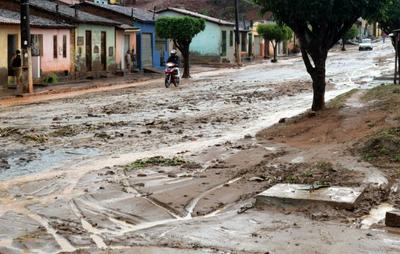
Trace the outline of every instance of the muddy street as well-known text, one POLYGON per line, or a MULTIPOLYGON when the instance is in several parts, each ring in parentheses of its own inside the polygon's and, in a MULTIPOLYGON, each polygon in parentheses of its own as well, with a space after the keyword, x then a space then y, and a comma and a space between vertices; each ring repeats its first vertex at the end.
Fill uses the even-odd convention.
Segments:
MULTIPOLYGON (((346 213, 332 212, 333 224, 309 218, 320 215, 312 212, 301 214, 271 210, 261 211, 252 209, 254 196, 282 179, 272 169, 285 161, 293 164, 285 172, 309 167, 314 161, 306 161, 323 148, 298 147, 293 141, 292 148, 284 147, 284 141, 272 143, 266 138, 261 142, 256 134, 281 120, 298 115, 310 107, 312 96, 311 84, 301 58, 281 59, 277 64, 267 63, 250 65, 239 69, 217 69, 195 74, 178 88, 165 89, 160 79, 121 89, 61 96, 42 101, 39 96, 0 107, 0 253, 110 253, 173 253, 293 253, 300 250, 304 253, 362 253, 367 250, 371 253, 399 253, 400 237, 379 231, 360 230, 360 219, 346 217, 346 213), (266 172, 264 165, 271 171, 270 180, 257 179, 255 173, 266 172), (320 242, 317 246, 310 239, 320 242)), ((330 99, 356 88, 363 89, 375 87, 383 82, 374 79, 388 73, 393 69, 393 50, 390 44, 379 44, 373 52, 360 52, 354 47, 345 52, 332 51, 327 66, 328 91, 326 97, 330 99)), ((355 173, 341 175, 349 186, 354 186, 363 181, 379 185, 388 180, 378 169, 364 165, 353 158, 342 156, 339 161, 360 169, 355 173)), ((348 107, 357 108, 359 102, 356 96, 348 107)), ((327 146, 325 156, 329 155, 338 146, 327 146)), ((345 117, 353 116, 355 111, 349 111, 345 117)))

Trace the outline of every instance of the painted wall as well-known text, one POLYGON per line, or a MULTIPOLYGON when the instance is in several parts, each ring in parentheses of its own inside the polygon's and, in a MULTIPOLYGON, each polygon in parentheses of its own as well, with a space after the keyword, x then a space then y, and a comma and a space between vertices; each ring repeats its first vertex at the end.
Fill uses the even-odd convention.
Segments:
POLYGON ((162 62, 161 60, 165 62, 168 58, 168 46, 166 41, 164 47, 163 51, 165 52, 160 52, 160 51, 156 49, 156 38, 155 23, 150 23, 134 22, 133 26, 137 27, 141 30, 136 35, 137 47, 137 51, 136 49, 137 54, 138 68, 141 69, 143 68, 142 63, 142 52, 141 37, 142 33, 151 33, 152 35, 152 44, 153 54, 152 58, 153 62, 153 67, 158 68, 163 68, 162 62), (164 55, 163 59, 162 60, 160 55, 164 55))
POLYGON ((41 68, 42 74, 53 72, 61 72, 66 71, 70 72, 71 60, 71 50, 70 39, 71 37, 69 29, 51 29, 31 28, 31 34, 39 34, 43 35, 43 51, 41 55, 41 68), (54 59, 53 44, 53 36, 57 36, 57 41, 58 57, 54 59), (65 58, 63 55, 63 38, 64 34, 67 38, 66 44, 67 46, 67 53, 65 58))
POLYGON ((132 32, 128 33, 124 33, 126 32, 122 30, 117 30, 116 33, 116 63, 118 67, 118 69, 124 69, 125 67, 125 57, 127 45, 126 47, 125 42, 125 35, 129 35, 130 38, 129 45, 130 50, 135 49, 135 52, 137 52, 137 48, 136 43, 137 45, 136 38, 136 33, 132 32))
POLYGON ((19 26, 15 25, 1 25, 0 28, 0 81, 0 86, 5 87, 8 85, 8 39, 7 39, 9 34, 13 34, 17 35, 18 39, 17 38, 18 41, 17 48, 20 48, 20 43, 19 26))
MULTIPOLYGON (((210 22, 206 21, 205 30, 195 36, 192 41, 190 48, 191 53, 202 56, 208 56, 217 57, 222 59, 226 59, 230 61, 234 61, 234 43, 231 47, 229 42, 230 36, 230 31, 234 30, 234 26, 221 26, 217 24, 210 22), (226 56, 221 56, 222 50, 222 31, 227 31, 227 52, 226 56)), ((185 15, 171 11, 161 12, 159 16, 181 17, 185 15)))
POLYGON ((84 25, 79 25, 76 29, 76 35, 75 39, 76 49, 76 57, 75 61, 78 66, 78 71, 84 72, 86 69, 86 47, 85 49, 86 41, 86 37, 85 35, 86 31, 92 31, 92 61, 93 71, 101 71, 101 32, 106 32, 106 40, 107 70, 116 69, 116 50, 115 46, 116 40, 116 31, 115 27, 111 26, 89 25, 84 25), (95 53, 95 48, 98 47, 98 53, 95 53), (78 39, 84 44, 78 44, 78 39))

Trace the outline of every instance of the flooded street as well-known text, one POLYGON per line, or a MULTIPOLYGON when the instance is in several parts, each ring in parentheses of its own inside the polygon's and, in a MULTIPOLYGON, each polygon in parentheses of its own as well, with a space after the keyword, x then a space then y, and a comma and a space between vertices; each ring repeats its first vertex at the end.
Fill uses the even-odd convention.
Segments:
MULTIPOLYGON (((252 210, 248 213, 238 214, 237 210, 249 204, 254 195, 265 187, 264 183, 248 182, 248 167, 255 166, 261 161, 276 156, 280 147, 257 143, 255 137, 258 132, 276 123, 281 119, 295 116, 310 108, 312 97, 311 83, 301 58, 281 59, 277 64, 268 63, 251 65, 238 69, 220 69, 195 74, 178 88, 165 89, 160 79, 130 88, 92 93, 0 108, 0 253, 68 253, 110 253, 101 251, 108 249, 115 253, 292 253, 301 248, 302 253, 354 253, 367 250, 371 253, 399 253, 399 238, 380 231, 369 233, 348 225, 327 224, 292 214, 288 215, 265 211, 252 210), (137 165, 134 161, 156 156, 161 161, 147 166, 137 165), (320 245, 314 245, 309 239, 320 241, 320 245), (332 242, 343 242, 338 246, 332 247, 332 242), (176 161, 163 162, 166 157, 176 161)), ((353 48, 345 52, 334 51, 330 55, 327 66, 328 91, 326 97, 330 99, 356 88, 369 88, 383 83, 374 79, 390 72, 394 68, 392 46, 379 44, 373 52, 360 52, 353 48)), ((374 223, 373 218, 363 225, 374 223)))

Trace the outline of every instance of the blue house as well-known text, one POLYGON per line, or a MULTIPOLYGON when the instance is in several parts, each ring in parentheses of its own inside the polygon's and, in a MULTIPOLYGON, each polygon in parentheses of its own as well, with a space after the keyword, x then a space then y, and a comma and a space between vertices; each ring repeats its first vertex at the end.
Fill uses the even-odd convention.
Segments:
POLYGON ((153 68, 162 69, 168 57, 168 44, 166 40, 157 37, 155 26, 156 14, 146 10, 135 8, 116 5, 102 4, 98 4, 91 2, 85 1, 77 5, 81 10, 87 12, 119 22, 139 29, 136 33, 136 43, 137 65, 138 69, 153 68))

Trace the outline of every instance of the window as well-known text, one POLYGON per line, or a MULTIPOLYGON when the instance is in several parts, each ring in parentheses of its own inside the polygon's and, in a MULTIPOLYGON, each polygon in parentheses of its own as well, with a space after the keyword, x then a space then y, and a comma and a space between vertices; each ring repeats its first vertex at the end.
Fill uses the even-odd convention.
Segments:
POLYGON ((233 44, 234 39, 233 41, 234 37, 234 32, 232 31, 230 31, 230 35, 229 42, 230 47, 233 47, 234 42, 233 44))
POLYGON ((58 46, 57 35, 54 35, 53 38, 53 58, 56 59, 58 58, 58 46))
POLYGON ((222 48, 221 56, 226 56, 227 52, 227 33, 226 31, 222 31, 222 42, 221 46, 222 48))
POLYGON ((32 56, 43 56, 43 35, 41 34, 33 34, 32 33, 31 38, 32 56))
POLYGON ((63 58, 67 58, 67 36, 65 35, 63 35, 63 58))

